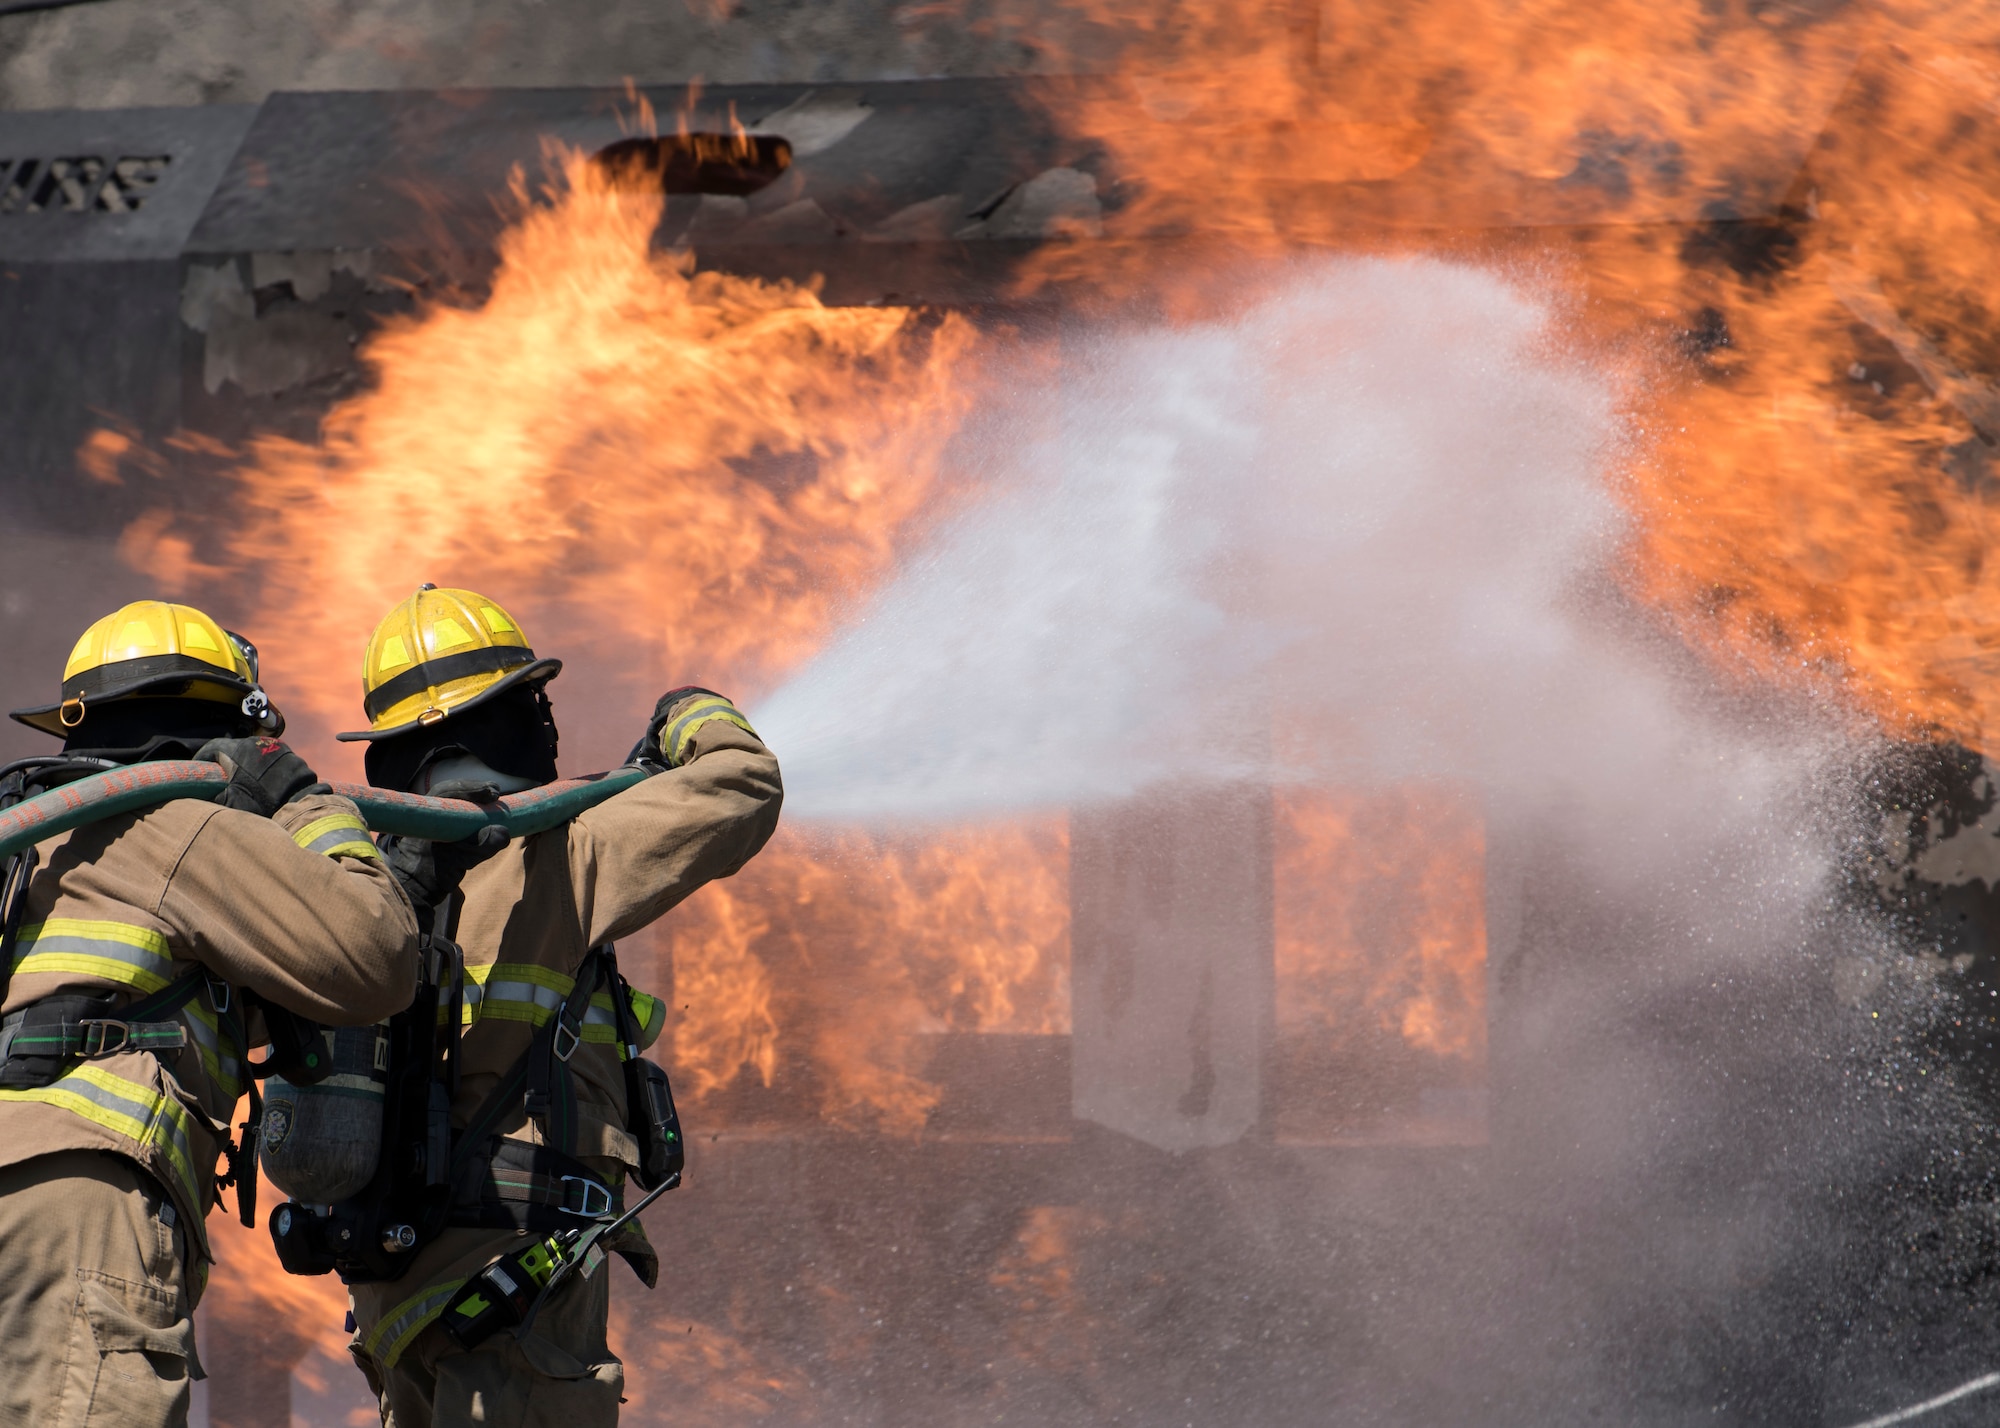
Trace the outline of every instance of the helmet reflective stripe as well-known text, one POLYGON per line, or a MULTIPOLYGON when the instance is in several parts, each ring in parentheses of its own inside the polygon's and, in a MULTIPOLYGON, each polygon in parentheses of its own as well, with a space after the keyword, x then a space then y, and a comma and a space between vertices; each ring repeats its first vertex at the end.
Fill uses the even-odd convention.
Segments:
POLYGON ((40 1102, 67 1110, 133 1142, 141 1150, 158 1150, 184 1193, 187 1205, 203 1203, 194 1174, 188 1112, 172 1098, 151 1087, 127 1080, 100 1067, 87 1064, 74 1068, 47 1087, 0 1091, 0 1102, 40 1102))
POLYGON ((381 1370, 392 1369, 412 1340, 440 1315, 466 1281, 460 1277, 429 1287, 392 1308, 381 1322, 364 1338, 363 1349, 381 1370))
POLYGON ((11 972, 15 976, 62 973, 102 978, 145 994, 160 990, 170 982, 173 963, 165 936, 150 929, 121 923, 58 918, 21 928, 11 972))
POLYGON ((499 673, 535 661, 534 651, 526 646, 468 650, 421 663, 394 676, 368 693, 364 699, 364 711, 373 719, 405 701, 451 683, 489 673, 499 673))
POLYGON ((379 859, 379 852, 369 837, 365 823, 357 816, 350 814, 333 814, 310 822, 292 835, 294 842, 304 850, 332 856, 348 856, 379 859))

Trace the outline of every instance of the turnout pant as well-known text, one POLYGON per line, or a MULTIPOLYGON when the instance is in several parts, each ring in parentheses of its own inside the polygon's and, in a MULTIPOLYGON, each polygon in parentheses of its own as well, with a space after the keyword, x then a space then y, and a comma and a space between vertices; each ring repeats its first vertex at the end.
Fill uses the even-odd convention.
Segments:
MULTIPOLYGON (((363 1347, 375 1325, 372 1302, 354 1294, 358 1328, 350 1349, 377 1396, 386 1428, 615 1428, 624 1384, 624 1367, 607 1346, 611 1260, 601 1258, 588 1274, 575 1277, 547 1301, 525 1339, 503 1329, 470 1352, 461 1350, 438 1323, 427 1325, 387 1367, 379 1365, 363 1347)), ((473 1271, 503 1249, 520 1242, 518 1235, 448 1230, 446 1251, 459 1250, 461 1273, 473 1271)))
POLYGON ((159 1187, 131 1161, 104 1151, 63 1151, 0 1168, 0 1423, 50 1428, 182 1428, 188 1417, 191 1379, 200 1375, 181 1233, 159 1187))

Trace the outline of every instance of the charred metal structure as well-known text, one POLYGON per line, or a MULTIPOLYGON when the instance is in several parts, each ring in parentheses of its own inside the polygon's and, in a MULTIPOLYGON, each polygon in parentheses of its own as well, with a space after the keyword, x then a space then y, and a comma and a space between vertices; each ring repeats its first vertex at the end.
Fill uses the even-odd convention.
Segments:
MULTIPOLYGON (((1366 1249, 1370 1231, 1411 1216, 1432 1229, 1390 1247, 1402 1277, 1450 1287, 1454 1248, 1494 1227, 1483 1189, 1497 1178, 1544 1175, 1552 1187, 1531 1227, 1554 1278, 1649 1272, 1626 1245, 1595 1236, 1539 1096, 1561 1035, 1512 1015, 1521 999, 1565 974, 1575 948, 1643 940, 1648 931, 1537 863, 1532 832, 1490 810, 1487 890, 1491 1135, 1483 1107, 1428 1145, 1377 1128, 1308 1145, 1276 1133, 1280 1107, 1314 1097, 1310 1060, 1288 1055, 1274 1030, 1269 791, 1246 790, 1189 819, 1140 804, 1078 817, 1072 837, 1074 1032, 1064 1036, 939 1036, 928 1072, 944 1090, 927 1134, 916 1142, 822 1131, 800 1068, 689 1117, 691 1182, 650 1217, 669 1267, 658 1294, 632 1294, 620 1312, 625 1356, 660 1404, 692 1359, 655 1354, 699 1321, 782 1346, 815 1423, 1339 1421, 1318 1369, 1330 1355, 1365 1354, 1405 1422, 1460 1422, 1468 1382, 1506 1370, 1477 1332, 1447 1349, 1378 1335, 1353 1284, 1383 1282, 1366 1249)), ((354 352, 379 322, 431 297, 475 296, 492 269, 503 194, 517 172, 530 192, 550 177, 548 139, 653 173, 670 193, 657 243, 692 247, 705 268, 823 282, 829 304, 919 303, 1022 316, 1010 278, 1024 254, 1049 241, 1086 241, 1118 207, 1124 179, 1056 132, 1029 88, 1009 81, 648 92, 654 110, 721 137, 739 121, 754 144, 732 161, 634 144, 625 94, 593 91, 278 94, 258 108, 0 115, 0 547, 13 570, 59 560, 69 582, 140 594, 114 555, 118 533, 160 493, 93 479, 76 460, 87 435, 106 428, 158 447, 179 432, 233 444, 270 430, 309 440, 326 409, 365 381, 354 352)), ((1945 761, 1901 797, 1917 837, 1877 852, 1897 864, 1873 883, 1970 997, 2000 982, 1994 775, 1976 760, 1945 761)), ((1782 251, 1786 224, 1801 220, 1788 191, 1746 192, 1731 211, 1633 211, 1621 167, 1640 158, 1608 151, 1558 183, 1505 188, 1427 227, 1448 242, 1503 245, 1534 224, 1650 223, 1731 263, 1782 251)), ((1634 1322, 1618 1330, 1659 1355, 1662 1402, 1696 1379, 1768 1404, 1825 1379, 1824 1365, 1767 1383, 1771 1344, 1701 1345, 1673 1326, 1634 1322)), ((284 1421, 299 1342, 276 1329, 266 1357, 208 1352, 215 1427, 284 1421)), ((1769 1018, 1822 1015, 1829 989, 1774 985, 1671 1011, 1678 1026, 1753 1047, 1769 1018)), ((9 668, 56 667, 70 635, 36 582, 0 575, 9 668)), ((1329 185, 1363 223, 1397 224, 1391 184, 1329 185)), ((1690 1216, 1705 1214, 1758 1172, 1718 1152, 1715 1183, 1689 1189, 1690 1216)), ((1726 313, 1689 314, 1689 350, 1728 340, 1726 313)), ((1745 1286, 1791 1307, 1835 1294, 1817 1285, 1745 1286)), ((1837 995, 1864 1002, 1881 969, 1839 971, 1837 995)), ((1949 1047, 1960 1061, 1993 1055, 1984 1020, 1949 1047)), ((1651 1104, 1636 1090, 1606 1101, 1646 1135, 1651 1104)), ((178 500, 225 499, 190 469, 178 500)), ((1747 1142, 1772 1129, 1752 1099, 1740 1127, 1747 1142)), ((1036 320, 1060 320, 1060 297, 1035 297, 1036 320)), ((776 1400, 741 1416, 794 1422, 776 1400)))

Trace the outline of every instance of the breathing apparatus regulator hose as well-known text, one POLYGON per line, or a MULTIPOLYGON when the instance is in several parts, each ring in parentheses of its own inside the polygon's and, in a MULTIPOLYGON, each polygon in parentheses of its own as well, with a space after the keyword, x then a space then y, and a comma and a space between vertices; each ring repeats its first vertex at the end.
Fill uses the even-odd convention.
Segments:
MULTIPOLYGON (((458 841, 490 825, 504 826, 512 837, 525 837, 559 825, 645 779, 652 770, 628 767, 582 778, 563 780, 503 797, 490 805, 389 791, 358 784, 332 783, 331 792, 354 801, 371 831, 444 842, 458 841)), ((165 760, 128 766, 78 779, 0 811, 0 859, 83 825, 181 798, 216 799, 228 785, 229 775, 218 765, 206 762, 165 760)))

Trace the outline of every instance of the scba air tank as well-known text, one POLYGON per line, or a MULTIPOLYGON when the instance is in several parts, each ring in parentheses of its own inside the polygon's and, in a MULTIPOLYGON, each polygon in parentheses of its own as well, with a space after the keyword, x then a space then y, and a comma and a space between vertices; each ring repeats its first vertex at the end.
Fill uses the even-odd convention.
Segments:
POLYGON ((379 1159, 387 1078, 389 1041, 385 1024, 329 1029, 321 1033, 331 1045, 333 1073, 311 1086, 295 1086, 274 1075, 266 1081, 259 1141, 262 1166, 271 1184, 295 1200, 324 1206, 357 1194, 372 1180, 379 1159))

